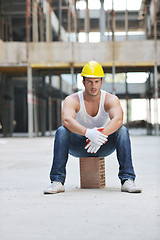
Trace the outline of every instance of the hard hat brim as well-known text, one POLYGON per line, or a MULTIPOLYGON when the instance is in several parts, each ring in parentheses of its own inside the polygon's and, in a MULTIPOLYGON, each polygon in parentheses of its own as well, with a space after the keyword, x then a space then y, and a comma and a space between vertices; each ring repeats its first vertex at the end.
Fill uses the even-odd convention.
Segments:
POLYGON ((81 76, 91 78, 103 78, 104 76, 105 75, 101 76, 88 75, 81 74, 81 76))

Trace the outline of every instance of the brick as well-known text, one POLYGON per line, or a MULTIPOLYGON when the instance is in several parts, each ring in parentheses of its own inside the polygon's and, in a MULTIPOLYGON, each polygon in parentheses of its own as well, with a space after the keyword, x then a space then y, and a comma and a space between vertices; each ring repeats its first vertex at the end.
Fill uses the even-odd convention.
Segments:
POLYGON ((80 158, 80 178, 81 188, 104 188, 105 186, 105 159, 101 157, 90 157, 86 158, 80 158))

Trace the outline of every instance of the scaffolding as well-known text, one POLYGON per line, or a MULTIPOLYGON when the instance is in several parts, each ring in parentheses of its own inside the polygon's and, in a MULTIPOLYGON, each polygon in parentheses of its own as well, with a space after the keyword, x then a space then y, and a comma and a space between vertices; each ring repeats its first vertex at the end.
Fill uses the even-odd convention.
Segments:
POLYGON ((0 70, 0 81, 1 93, 0 104, 1 108, 0 115, 3 136, 12 136, 14 131, 28 132, 28 137, 39 136, 45 136, 47 131, 51 135, 56 128, 61 125, 61 104, 65 96, 77 90, 76 81, 76 77, 85 63, 91 58, 99 61, 103 66, 105 71, 112 73, 112 88, 111 92, 126 100, 127 112, 127 123, 129 127, 129 112, 128 108, 130 99, 134 97, 139 98, 143 97, 147 99, 147 133, 152 134, 159 135, 158 104, 158 99, 160 95, 159 86, 159 82, 160 60, 158 55, 160 46, 159 40, 160 36, 159 5, 159 1, 153 0, 143 0, 139 11, 128 11, 126 2, 126 9, 120 12, 114 10, 114 0, 112 0, 112 9, 104 9, 104 0, 100 0, 100 9, 96 10, 89 9, 89 0, 80 1, 76 0, 39 0, 26 0, 26 2, 19 0, 13 1, 9 0, 0 2, 0 43, 1 47, 0 70), (122 96, 116 87, 115 78, 116 73, 122 72, 126 73, 131 71, 145 71, 149 73, 149 77, 146 83, 146 91, 142 94, 133 95, 128 90, 127 77, 125 80, 126 91, 122 96), (20 94, 23 99, 22 112, 24 116, 22 129, 18 128, 15 119, 15 105, 18 101, 15 97, 16 88, 22 88, 22 84, 24 93, 20 94), (145 33, 145 39, 130 41, 129 31, 136 31, 138 32, 143 30, 145 33), (100 43, 90 43, 90 32, 100 32, 100 43), (151 99, 154 99, 154 131, 150 131, 151 121, 151 99), (116 34, 119 30, 125 32, 125 37, 121 43, 116 34), (62 74, 71 74, 71 82, 67 83, 63 81, 62 74), (126 54, 132 47, 133 45, 139 54, 126 54), (80 44, 79 40, 81 32, 85 34, 85 42, 80 44), (77 6, 81 2, 85 3, 85 10, 81 9, 77 6), (149 51, 148 58, 143 57, 143 49, 149 51))

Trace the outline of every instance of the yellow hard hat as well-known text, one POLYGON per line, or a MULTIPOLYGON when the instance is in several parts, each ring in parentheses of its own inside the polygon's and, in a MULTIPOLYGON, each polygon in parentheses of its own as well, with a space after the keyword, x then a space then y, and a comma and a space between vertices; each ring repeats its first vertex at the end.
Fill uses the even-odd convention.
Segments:
POLYGON ((96 61, 88 61, 90 62, 86 63, 82 70, 81 75, 81 76, 86 77, 94 78, 98 77, 96 78, 100 78, 104 77, 104 72, 102 66, 96 61))

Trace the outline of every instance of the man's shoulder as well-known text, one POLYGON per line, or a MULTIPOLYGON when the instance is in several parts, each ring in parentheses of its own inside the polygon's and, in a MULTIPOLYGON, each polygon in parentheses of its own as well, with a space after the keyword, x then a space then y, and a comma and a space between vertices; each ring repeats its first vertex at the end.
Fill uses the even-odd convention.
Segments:
POLYGON ((107 109, 118 104, 119 104, 119 98, 115 95, 108 92, 106 92, 105 103, 105 108, 107 109))
POLYGON ((105 94, 106 100, 115 100, 119 98, 115 95, 111 93, 105 91, 106 95, 105 94))
POLYGON ((79 100, 78 93, 78 92, 71 94, 66 97, 65 99, 74 101, 78 101, 79 100))
POLYGON ((69 95, 65 98, 65 103, 68 105, 73 106, 75 106, 73 107, 77 109, 79 105, 79 100, 78 93, 74 93, 69 95))
POLYGON ((77 112, 78 112, 80 108, 79 97, 78 98, 78 93, 74 93, 70 95, 65 98, 63 108, 68 107, 73 109, 77 112))

